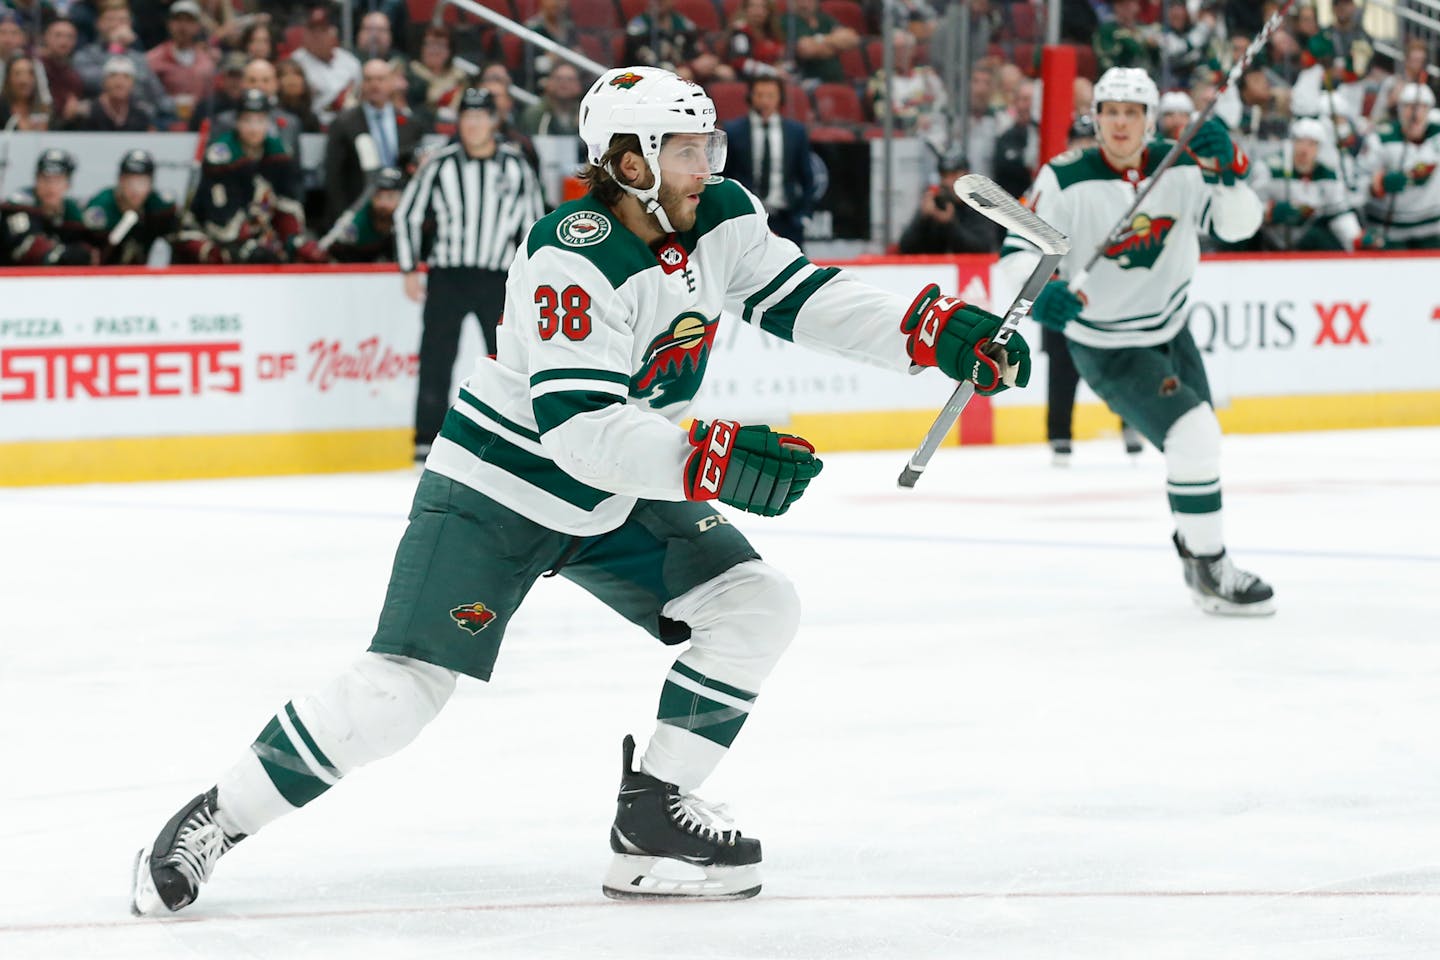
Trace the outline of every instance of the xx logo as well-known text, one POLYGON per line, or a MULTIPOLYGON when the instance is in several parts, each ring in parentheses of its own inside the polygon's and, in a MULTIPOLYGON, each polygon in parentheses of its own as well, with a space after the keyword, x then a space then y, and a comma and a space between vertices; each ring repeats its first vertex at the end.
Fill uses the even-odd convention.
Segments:
POLYGON ((1363 326, 1370 303, 1362 303, 1358 305, 1343 302, 1328 306, 1318 303, 1314 305, 1322 326, 1313 345, 1317 346, 1327 343, 1346 345, 1356 340, 1364 346, 1370 343, 1363 326), (1337 322, 1342 312, 1348 323, 1346 331, 1342 336, 1337 322))

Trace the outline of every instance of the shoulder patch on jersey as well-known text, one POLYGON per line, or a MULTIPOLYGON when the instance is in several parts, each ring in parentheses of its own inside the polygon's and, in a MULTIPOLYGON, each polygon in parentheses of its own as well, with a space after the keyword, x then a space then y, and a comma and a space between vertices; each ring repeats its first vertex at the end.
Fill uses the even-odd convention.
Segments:
POLYGON ((611 232, 613 228, 608 218, 594 211, 582 210, 570 214, 559 221, 556 230, 556 235, 560 242, 571 247, 580 247, 589 246, 603 241, 611 232))
POLYGON ((18 212, 11 215, 7 220, 7 225, 11 232, 18 234, 23 234, 29 231, 30 225, 30 220, 28 214, 24 212, 18 212))
POLYGON ((205 156, 206 163, 214 165, 221 165, 229 163, 233 159, 233 154, 228 144, 221 142, 211 144, 207 149, 205 156))
POLYGON ((107 216, 104 210, 97 206, 88 207, 83 211, 82 218, 83 223, 88 227, 94 229, 103 229, 107 224, 107 216))
POLYGON ((1081 158, 1083 151, 1079 148, 1071 148, 1051 159, 1050 164, 1065 164, 1072 163, 1081 158))

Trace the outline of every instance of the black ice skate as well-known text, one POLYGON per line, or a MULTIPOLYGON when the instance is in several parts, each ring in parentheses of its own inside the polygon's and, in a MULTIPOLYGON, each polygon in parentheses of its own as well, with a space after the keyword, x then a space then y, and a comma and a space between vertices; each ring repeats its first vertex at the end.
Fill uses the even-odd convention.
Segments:
POLYGON ((213 786, 208 792, 196 797, 167 822, 151 845, 137 854, 133 867, 131 912, 137 916, 178 911, 196 900, 200 884, 208 880, 218 859, 246 835, 227 835, 215 821, 217 790, 213 786))
POLYGON ((1122 438, 1126 453, 1133 457, 1139 456, 1143 451, 1143 437, 1137 430, 1127 424, 1122 424, 1122 438))
POLYGON ((1206 612, 1219 615, 1262 616, 1274 614, 1273 589, 1256 575, 1235 567, 1224 550, 1214 556, 1196 556, 1184 546, 1177 532, 1172 539, 1181 557, 1185 580, 1197 605, 1206 612))
POLYGON ((1052 466, 1064 468, 1071 466, 1072 450, 1072 441, 1067 439, 1053 439, 1049 441, 1052 452, 1052 466))
POLYGON ((610 841, 615 855, 602 887, 606 896, 618 899, 739 899, 752 897, 760 891, 761 844, 758 840, 744 837, 724 815, 724 806, 708 804, 693 795, 681 794, 676 786, 634 769, 635 740, 628 735, 624 738, 622 779, 610 841))

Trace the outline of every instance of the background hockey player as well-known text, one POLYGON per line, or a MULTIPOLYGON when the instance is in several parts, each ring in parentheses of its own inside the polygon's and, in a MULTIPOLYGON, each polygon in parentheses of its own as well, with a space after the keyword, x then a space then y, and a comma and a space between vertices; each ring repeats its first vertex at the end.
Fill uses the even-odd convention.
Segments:
POLYGON ((235 129, 217 136, 206 149, 200 182, 175 251, 180 262, 219 264, 247 263, 325 262, 329 257, 306 232, 300 166, 278 138, 270 135, 270 99, 260 90, 246 90, 238 109, 235 129))
POLYGON ((179 225, 179 215, 175 198, 171 193, 153 190, 155 163, 148 150, 134 149, 122 156, 116 185, 101 191, 92 198, 83 211, 84 224, 94 233, 96 245, 103 251, 102 262, 108 265, 143 265, 147 263, 151 249, 158 238, 172 244, 179 225))
MULTIPOLYGON (((1219 121, 1210 121, 1197 132, 1186 155, 1162 177, 1119 240, 1107 246, 1079 297, 1069 291, 1063 278, 1077 273, 1132 203, 1139 188, 1157 169, 1170 145, 1166 140, 1152 143, 1158 99, 1155 85, 1141 69, 1112 68, 1103 75, 1093 91, 1099 147, 1066 153, 1043 166, 1029 195, 1035 212, 1073 240, 1058 279, 1048 284, 1034 303, 1033 316, 1042 326, 1063 331, 1079 374, 1108 406, 1165 453, 1170 504, 1177 528, 1174 541, 1197 602, 1210 613, 1257 614, 1273 612, 1273 590, 1261 580, 1234 567, 1223 545, 1219 466, 1220 434, 1201 357, 1186 326, 1186 295, 1199 260, 1199 235, 1212 230, 1224 242, 1252 237, 1262 218, 1261 203, 1245 182, 1249 164, 1219 121)), ((1038 263, 1038 254, 1025 240, 1011 236, 1002 252, 1005 269, 1024 276, 1038 263)))
POLYGON ((370 199, 351 216, 330 248, 330 253, 338 262, 355 263, 390 263, 396 260, 396 234, 395 215, 404 185, 404 174, 396 167, 384 167, 376 173, 375 189, 370 199))
POLYGON ((1379 231, 1387 249, 1440 249, 1440 179, 1434 175, 1440 160, 1440 126, 1431 121, 1430 114, 1436 103, 1434 94, 1428 86, 1408 83, 1401 91, 1397 105, 1397 120, 1384 124, 1368 138, 1360 164, 1369 178, 1369 196, 1366 207, 1367 220, 1379 231))
MULTIPOLYGON (((980 352, 1001 321, 929 286, 911 301, 866 286, 850 275, 810 264, 790 241, 772 235, 757 197, 712 172, 723 168, 725 141, 705 91, 665 70, 639 67, 606 71, 589 90, 580 111, 590 193, 536 222, 509 270, 497 359, 481 359, 449 413, 427 461, 370 650, 319 693, 287 702, 216 786, 181 809, 136 860, 135 911, 162 914, 189 904, 223 852, 270 821, 314 799, 355 768, 399 750, 437 715, 461 674, 488 680, 507 625, 531 587, 547 572, 565 576, 665 644, 690 643, 665 672, 655 729, 637 765, 632 738, 624 738, 622 784, 610 840, 616 858, 603 886, 609 895, 731 899, 757 893, 760 844, 693 793, 726 754, 756 701, 757 692, 798 628, 798 598, 788 579, 763 561, 714 501, 766 517, 785 513, 822 469, 810 443, 764 426, 720 419, 683 426, 702 379, 723 307, 774 337, 902 373, 917 363, 975 383, 986 394, 1028 381, 1029 352, 1017 336, 995 360, 980 352)), ((522 794, 497 788, 496 803, 522 794)))
POLYGON ((1363 230, 1355 208, 1356 202, 1334 169, 1320 162, 1320 152, 1329 135, 1321 121, 1304 117, 1292 124, 1292 136, 1283 152, 1256 166, 1253 188, 1265 205, 1265 226, 1263 230, 1266 247, 1273 250, 1348 251, 1378 247, 1378 237, 1363 230))
POLYGON ((8 266, 89 266, 99 262, 100 255, 90 231, 85 225, 80 205, 67 195, 75 166, 74 158, 67 151, 57 148, 44 149, 37 160, 34 187, 17 190, 0 203, 0 220, 4 221, 0 234, 0 256, 8 266))

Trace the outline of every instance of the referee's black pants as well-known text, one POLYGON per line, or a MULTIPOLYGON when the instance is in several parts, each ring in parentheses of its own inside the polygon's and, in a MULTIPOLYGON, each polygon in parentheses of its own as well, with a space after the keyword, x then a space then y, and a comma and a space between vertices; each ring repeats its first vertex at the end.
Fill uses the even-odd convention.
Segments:
POLYGON ((497 324, 503 308, 506 271, 463 268, 431 268, 428 273, 426 297, 422 317, 422 332, 419 353, 418 390, 415 420, 415 442, 417 446, 431 444, 438 433, 449 405, 452 372, 457 356, 463 318, 472 311, 479 320, 486 352, 494 355, 497 324))

